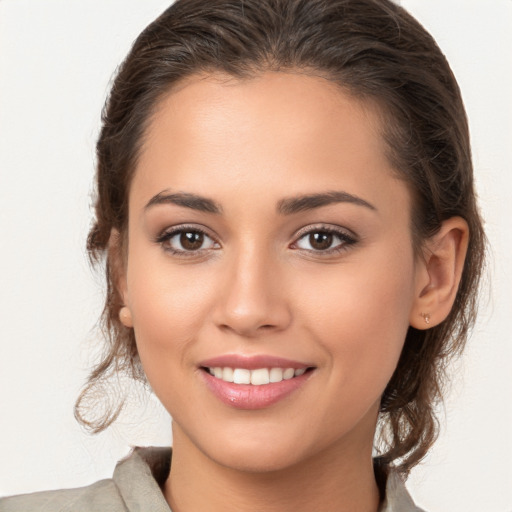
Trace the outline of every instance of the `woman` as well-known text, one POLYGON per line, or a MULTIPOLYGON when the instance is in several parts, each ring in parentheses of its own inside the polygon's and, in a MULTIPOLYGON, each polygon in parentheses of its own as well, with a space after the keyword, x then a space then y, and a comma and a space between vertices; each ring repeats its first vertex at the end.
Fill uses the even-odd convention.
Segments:
POLYGON ((426 454, 436 435, 434 408, 446 359, 462 348, 474 315, 477 286, 483 261, 484 237, 474 197, 467 125, 459 91, 447 63, 431 37, 404 10, 387 1, 178 1, 141 34, 117 75, 105 111, 98 147, 96 222, 88 239, 92 258, 106 257, 108 290, 104 318, 110 335, 108 352, 93 374, 77 405, 77 418, 98 432, 115 420, 118 409, 95 422, 82 414, 92 394, 112 372, 126 371, 136 379, 146 379, 173 418, 173 452, 139 451, 118 467, 114 479, 85 489, 7 499, 4 510, 32 509, 49 500, 65 509, 150 510, 279 510, 416 510, 400 479, 426 454))

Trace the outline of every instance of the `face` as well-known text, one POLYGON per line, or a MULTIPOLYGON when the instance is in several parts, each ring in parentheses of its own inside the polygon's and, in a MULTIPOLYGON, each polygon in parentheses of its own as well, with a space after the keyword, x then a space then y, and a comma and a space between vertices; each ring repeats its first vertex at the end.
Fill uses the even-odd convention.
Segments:
POLYGON ((175 438, 224 466, 260 471, 280 469, 323 453, 348 453, 371 449, 380 397, 398 362, 417 294, 418 266, 413 253, 410 226, 410 195, 405 184, 397 179, 386 158, 377 113, 324 79, 291 73, 267 73, 245 81, 216 76, 191 78, 163 100, 151 122, 129 194, 128 244, 120 288, 131 318, 143 367, 154 391, 173 417, 175 438))

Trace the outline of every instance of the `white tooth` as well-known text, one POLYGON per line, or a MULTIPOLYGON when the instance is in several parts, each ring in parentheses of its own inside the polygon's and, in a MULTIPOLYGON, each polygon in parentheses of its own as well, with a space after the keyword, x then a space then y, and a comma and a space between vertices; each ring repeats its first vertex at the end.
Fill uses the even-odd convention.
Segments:
POLYGON ((251 378, 251 374, 250 370, 244 369, 240 369, 236 368, 238 369, 234 369, 233 376, 233 382, 236 384, 250 384, 251 378))
POLYGON ((215 377, 221 379, 222 377, 223 372, 221 367, 214 367, 213 369, 213 373, 215 377))
POLYGON ((295 370, 294 374, 296 377, 304 374, 306 370, 306 368, 303 368, 295 370))
POLYGON ((294 377, 295 371, 293 368, 288 368, 284 370, 283 375, 283 379, 288 380, 294 377))
POLYGON ((269 374, 269 380, 271 383, 275 383, 279 382, 283 380, 283 370, 280 368, 271 368, 269 374))
POLYGON ((233 382, 233 369, 229 367, 224 367, 222 373, 222 379, 227 382, 233 382))
POLYGON ((251 384, 256 385, 264 385, 269 383, 269 373, 268 369, 264 368, 261 369, 251 370, 251 384))

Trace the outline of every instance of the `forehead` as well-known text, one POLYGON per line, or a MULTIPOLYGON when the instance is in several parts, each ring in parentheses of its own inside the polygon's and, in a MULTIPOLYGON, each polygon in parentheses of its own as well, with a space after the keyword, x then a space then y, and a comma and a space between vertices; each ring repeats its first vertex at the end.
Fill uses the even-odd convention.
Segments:
POLYGON ((182 82, 161 100, 149 124, 130 194, 148 198, 166 188, 186 190, 191 187, 198 194, 209 195, 213 192, 228 199, 245 185, 253 190, 253 197, 268 197, 273 191, 277 196, 301 194, 342 187, 357 195, 372 195, 396 180, 394 171, 386 158, 386 147, 381 132, 380 114, 374 104, 354 98, 340 87, 325 78, 298 73, 268 72, 249 79, 238 79, 221 74, 192 76, 182 82))
MULTIPOLYGON (((380 132, 379 110, 375 101, 358 99, 336 84, 322 76, 290 71, 286 72, 264 72, 250 78, 239 78, 221 73, 193 75, 182 80, 165 96, 160 101, 150 122, 143 151, 150 148, 153 142, 157 143, 159 134, 166 130, 177 138, 200 141, 202 135, 210 136, 213 132, 234 133, 240 141, 244 135, 250 134, 254 143, 264 142, 266 138, 273 136, 272 130, 281 129, 281 137, 275 143, 282 144, 297 138, 329 133, 341 143, 350 136, 347 131, 340 133, 345 127, 351 132, 350 125, 357 123, 362 130, 352 132, 352 136, 363 135, 368 143, 383 144, 380 132)), ((202 142, 207 142, 205 137, 202 142)))

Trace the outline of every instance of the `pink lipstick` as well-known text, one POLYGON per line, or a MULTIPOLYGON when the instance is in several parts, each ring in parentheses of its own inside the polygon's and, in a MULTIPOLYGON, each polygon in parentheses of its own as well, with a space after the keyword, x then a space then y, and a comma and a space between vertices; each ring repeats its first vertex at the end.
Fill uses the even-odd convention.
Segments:
POLYGON ((236 408, 250 410, 265 408, 278 402, 303 386, 309 378, 315 367, 311 364, 267 355, 245 356, 233 354, 212 358, 204 361, 199 365, 202 370, 201 375, 210 391, 224 403, 236 408))

